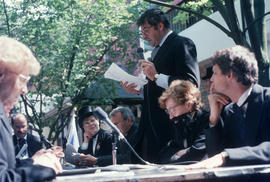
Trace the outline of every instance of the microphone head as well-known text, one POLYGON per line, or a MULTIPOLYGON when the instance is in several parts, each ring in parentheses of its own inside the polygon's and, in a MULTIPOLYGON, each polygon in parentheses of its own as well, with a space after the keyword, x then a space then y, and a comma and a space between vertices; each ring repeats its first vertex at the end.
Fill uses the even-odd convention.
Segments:
POLYGON ((144 59, 144 53, 143 55, 144 50, 140 47, 138 47, 137 50, 137 55, 139 59, 144 59))
POLYGON ((144 52, 143 48, 139 47, 137 49, 137 53, 143 53, 144 52))
POLYGON ((93 110, 93 114, 100 120, 106 120, 104 119, 108 118, 108 114, 100 107, 98 107, 93 110))

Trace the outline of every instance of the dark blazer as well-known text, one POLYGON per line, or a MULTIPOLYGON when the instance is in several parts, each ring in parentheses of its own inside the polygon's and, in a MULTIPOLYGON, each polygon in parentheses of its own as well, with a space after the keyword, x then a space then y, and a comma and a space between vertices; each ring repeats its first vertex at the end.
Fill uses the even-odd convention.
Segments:
MULTIPOLYGON (((39 138, 29 133, 27 133, 27 137, 28 153, 29 157, 31 157, 38 151, 43 148, 42 142, 39 141, 41 140, 37 139, 39 138)), ((15 149, 18 141, 16 135, 13 135, 14 148, 15 146, 15 149)), ((15 156, 17 155, 16 153, 15 156)))
POLYGON ((89 140, 88 147, 86 150, 82 150, 80 147, 78 150, 79 153, 88 154, 89 154, 97 158, 98 158, 97 166, 102 166, 111 165, 112 163, 112 157, 111 159, 112 151, 112 143, 113 139, 112 138, 112 134, 107 131, 100 129, 97 134, 98 134, 97 142, 95 151, 95 155, 93 155, 93 150, 92 152, 93 144, 93 139, 89 140))
POLYGON ((136 139, 138 128, 137 122, 136 124, 135 121, 132 125, 132 126, 128 132, 127 136, 126 137, 127 141, 129 142, 132 147, 133 147, 135 146, 137 142, 137 137, 136 139))
MULTIPOLYGON (((138 133, 138 143, 135 148, 140 155, 146 150, 147 154, 145 160, 152 162, 158 162, 158 154, 162 147, 164 147, 171 138, 171 125, 169 121, 169 118, 165 111, 161 109, 159 105, 158 100, 164 90, 164 89, 156 85, 156 82, 149 80, 148 79, 148 83, 144 86, 144 99, 141 118, 138 133), (143 142, 143 138, 146 138, 148 142, 147 148, 144 147, 143 142)), ((190 39, 180 36, 173 32, 173 33, 169 35, 158 51, 153 61, 154 64, 158 73, 169 75, 169 83, 176 79, 180 79, 189 80, 199 86, 200 84, 199 69, 197 61, 197 56, 196 49, 194 43, 190 39)))
POLYGON ((52 180, 55 176, 56 175, 53 169, 45 167, 38 165, 33 165, 33 161, 32 159, 28 159, 16 162, 15 158, 14 147, 12 137, 12 131, 10 123, 5 113, 1 101, 0 104, 0 147, 1 145, 0 154, 0 182, 21 182, 23 181, 32 182, 36 181, 37 182, 49 180, 52 180))
POLYGON ((179 118, 178 124, 174 124, 174 137, 161 152, 161 163, 170 163, 199 161, 205 156, 206 152, 205 138, 204 129, 208 128, 209 120, 209 113, 203 110, 200 110, 195 113, 193 117, 185 115, 179 118), (172 156, 177 152, 183 149, 187 149, 187 153, 177 159, 173 159, 172 156), (186 145, 185 147, 184 141, 186 141, 186 145))
POLYGON ((246 118, 244 122, 244 127, 239 122, 239 120, 235 119, 235 114, 232 109, 233 103, 227 105, 222 113, 219 123, 215 127, 208 129, 206 133, 207 141, 207 150, 210 156, 218 153, 224 150, 229 154, 229 158, 225 161, 227 165, 255 164, 266 163, 270 163, 270 95, 270 89, 261 86, 256 84, 253 87, 250 95, 247 99, 248 106, 246 112, 246 118), (242 138, 240 134, 240 130, 244 132, 244 137, 242 138), (221 125, 223 121, 224 125, 221 125))

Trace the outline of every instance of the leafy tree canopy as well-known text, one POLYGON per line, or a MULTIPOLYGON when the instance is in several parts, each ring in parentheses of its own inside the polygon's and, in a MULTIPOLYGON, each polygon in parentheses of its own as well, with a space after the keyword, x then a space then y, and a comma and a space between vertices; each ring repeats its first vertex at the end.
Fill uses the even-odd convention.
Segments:
MULTIPOLYGON (((26 96, 22 97, 26 113, 32 116, 30 121, 36 130, 41 134, 45 126, 50 127, 49 139, 56 139, 63 128, 69 122, 69 114, 74 107, 79 105, 84 102, 84 91, 96 81, 101 79, 105 70, 113 62, 121 63, 127 65, 132 65, 133 56, 132 50, 137 43, 138 39, 137 29, 134 23, 138 16, 140 11, 144 6, 139 1, 135 0, 128 3, 124 0, 71 0, 67 1, 43 0, 3 0, 0 5, 0 35, 7 35, 15 38, 23 42, 31 48, 42 65, 41 73, 36 77, 31 79, 31 92, 26 96), (45 114, 48 110, 48 106, 56 109, 55 113, 50 117, 45 120, 45 114), (69 101, 67 106, 66 104, 67 99, 69 101), (56 121, 62 121, 60 124, 56 121)), ((110 99, 100 100, 99 104, 104 104, 113 100, 110 99)))

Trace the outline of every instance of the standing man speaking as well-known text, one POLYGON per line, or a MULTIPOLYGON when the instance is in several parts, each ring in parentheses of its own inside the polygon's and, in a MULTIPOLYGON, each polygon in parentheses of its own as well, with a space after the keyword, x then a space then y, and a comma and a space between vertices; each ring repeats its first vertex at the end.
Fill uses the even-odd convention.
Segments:
MULTIPOLYGON (((164 12, 159 9, 154 8, 145 11, 137 21, 137 24, 141 29, 143 39, 148 41, 150 45, 154 47, 151 57, 153 61, 140 60, 143 72, 148 79, 148 83, 143 87, 144 100, 141 118, 138 133, 138 142, 135 148, 140 155, 146 160, 158 163, 158 154, 161 149, 171 138, 171 124, 168 115, 159 107, 158 100, 162 93, 174 79, 189 80, 197 86, 200 84, 199 69, 197 61, 197 55, 195 46, 192 40, 178 35, 170 30, 170 24, 164 12)), ((123 83, 120 84, 125 88, 128 93, 140 94, 141 90, 139 91, 135 90, 136 86, 135 84, 123 83)))

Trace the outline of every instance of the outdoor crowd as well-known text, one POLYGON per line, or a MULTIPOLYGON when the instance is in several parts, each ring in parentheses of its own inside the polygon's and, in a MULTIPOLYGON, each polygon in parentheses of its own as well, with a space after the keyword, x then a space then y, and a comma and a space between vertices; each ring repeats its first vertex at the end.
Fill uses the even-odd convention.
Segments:
MULTIPOLYGON (((141 90, 136 90, 137 85, 126 82, 120 82, 121 86, 129 93, 136 94, 143 92, 144 97, 141 116, 138 124, 131 108, 120 106, 112 110, 109 115, 111 120, 143 160, 135 156, 123 140, 117 141, 117 164, 145 164, 144 160, 151 163, 160 164, 183 164, 187 170, 232 166, 270 163, 270 89, 258 84, 258 65, 254 54, 246 48, 241 46, 235 46, 222 50, 216 51, 211 58, 211 65, 202 79, 209 83, 209 92, 208 99, 209 109, 204 109, 201 99, 200 86, 200 76, 196 48, 193 41, 170 30, 170 24, 165 14, 159 9, 154 8, 144 12, 136 22, 141 31, 143 39, 147 41, 154 47, 151 57, 151 61, 140 59, 141 70, 149 81, 141 90)), ((28 124, 27 117, 20 113, 10 117, 10 111, 16 106, 19 95, 27 93, 27 83, 32 75, 37 75, 40 70, 40 65, 29 48, 17 40, 0 35, 0 143, 1 147, 0 158, 0 182, 41 181, 53 180, 57 174, 62 172, 62 167, 59 160, 64 154, 61 147, 57 146, 46 149, 38 138, 28 133, 28 124)), ((75 159, 76 166, 81 167, 103 166, 112 165, 112 145, 115 133, 110 132, 100 127, 100 120, 90 106, 86 105, 78 110, 78 122, 83 134, 82 143, 78 150, 79 155, 75 159)))

